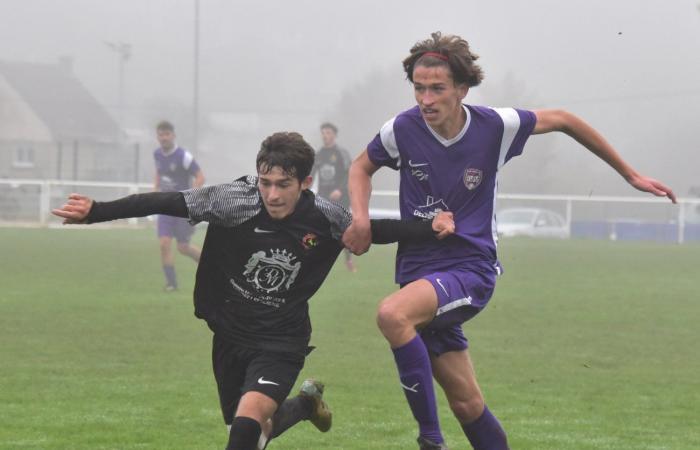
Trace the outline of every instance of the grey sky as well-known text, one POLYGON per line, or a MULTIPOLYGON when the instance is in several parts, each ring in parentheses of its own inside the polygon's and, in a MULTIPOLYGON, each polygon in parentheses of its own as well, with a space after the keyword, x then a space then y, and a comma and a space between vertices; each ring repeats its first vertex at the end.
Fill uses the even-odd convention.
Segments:
MULTIPOLYGON (((700 16, 695 0, 517 0, 417 2, 413 0, 295 1, 272 0, 264 1, 200 0, 201 24, 201 110, 246 112, 259 110, 302 111, 310 117, 322 117, 340 97, 344 89, 363 80, 373 70, 395 70, 397 83, 404 83, 399 63, 413 43, 438 30, 461 35, 471 42, 487 75, 484 84, 502 81, 510 72, 532 96, 534 104, 509 106, 538 107, 564 107, 584 117, 607 136, 631 163, 656 175, 678 177, 681 194, 697 177, 697 145, 694 133, 700 114, 700 16)), ((128 126, 136 127, 153 99, 170 99, 188 105, 192 98, 194 0, 134 0, 108 1, 80 0, 0 0, 0 60, 52 62, 62 55, 73 56, 76 74, 97 98, 113 111, 117 103, 117 57, 103 41, 123 41, 133 45, 133 55, 126 67, 126 98, 128 126)), ((477 88, 468 96, 467 101, 491 104, 477 88)), ((367 108, 372 108, 373 98, 382 93, 367 92, 367 108)), ((304 132, 315 133, 317 123, 310 123, 304 132)), ((406 85, 406 103, 411 104, 411 90, 406 85)), ((313 133, 309 140, 318 145, 318 137, 313 133)), ((385 111, 387 118, 399 111, 385 111)))

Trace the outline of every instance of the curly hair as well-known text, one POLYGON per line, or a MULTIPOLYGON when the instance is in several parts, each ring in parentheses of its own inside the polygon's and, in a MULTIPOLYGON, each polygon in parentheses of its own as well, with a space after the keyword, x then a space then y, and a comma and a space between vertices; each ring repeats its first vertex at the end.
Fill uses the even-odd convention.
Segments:
POLYGON ((483 78, 483 72, 480 66, 474 63, 478 59, 478 55, 470 51, 468 42, 459 36, 453 35, 443 35, 439 31, 431 34, 431 38, 416 43, 410 50, 410 55, 403 60, 403 66, 408 79, 413 83, 413 71, 416 66, 432 67, 443 66, 449 68, 455 84, 465 84, 470 87, 479 85, 483 78))
POLYGON ((301 182, 310 174, 314 163, 315 153, 313 149, 303 138, 299 133, 293 132, 277 132, 267 137, 262 143, 256 158, 256 166, 258 173, 268 174, 274 167, 279 167, 285 173, 296 178, 301 182))

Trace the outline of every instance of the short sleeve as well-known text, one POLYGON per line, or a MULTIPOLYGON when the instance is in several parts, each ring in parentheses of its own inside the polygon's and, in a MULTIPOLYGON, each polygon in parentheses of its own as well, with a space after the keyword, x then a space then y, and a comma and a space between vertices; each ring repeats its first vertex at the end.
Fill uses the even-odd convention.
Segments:
POLYGON ((231 183, 204 187, 187 190, 182 192, 186 203, 191 224, 205 221, 215 225, 232 227, 239 225, 258 214, 263 207, 257 186, 257 177, 249 176, 237 180, 231 183))
POLYGON ((534 129, 536 122, 536 116, 533 111, 511 108, 495 108, 496 113, 499 115, 503 122, 503 133, 500 150, 498 167, 501 167, 512 158, 522 154, 525 144, 534 129))
POLYGON ((396 140, 394 128, 394 124, 396 116, 385 123, 375 137, 369 144, 367 148, 368 156, 372 163, 380 167, 385 166, 397 170, 400 166, 401 162, 398 147, 396 140))

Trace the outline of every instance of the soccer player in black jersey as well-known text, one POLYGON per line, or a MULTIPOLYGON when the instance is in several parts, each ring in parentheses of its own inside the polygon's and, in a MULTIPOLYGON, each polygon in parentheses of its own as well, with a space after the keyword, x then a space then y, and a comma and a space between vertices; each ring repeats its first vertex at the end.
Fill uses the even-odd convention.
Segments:
MULTIPOLYGON (((209 223, 197 272, 194 294, 195 315, 205 321, 214 333, 212 358, 223 416, 230 430, 227 450, 252 450, 265 448, 268 441, 301 420, 310 420, 320 431, 327 431, 331 424, 331 414, 321 397, 323 388, 320 383, 306 380, 298 397, 287 399, 308 354, 311 329, 307 302, 322 284, 343 247, 342 235, 353 219, 344 207, 314 195, 310 190, 314 151, 298 133, 275 133, 263 141, 256 162, 258 176, 243 177, 231 183, 176 192, 157 192, 134 195, 110 202, 97 202, 78 194, 72 194, 65 205, 52 211, 67 224, 92 223, 129 217, 139 217, 156 213, 189 218, 192 223, 205 221, 209 223)), ((372 222, 373 243, 386 243, 401 240, 440 239, 455 232, 451 213, 443 213, 430 222, 381 220, 372 222)))

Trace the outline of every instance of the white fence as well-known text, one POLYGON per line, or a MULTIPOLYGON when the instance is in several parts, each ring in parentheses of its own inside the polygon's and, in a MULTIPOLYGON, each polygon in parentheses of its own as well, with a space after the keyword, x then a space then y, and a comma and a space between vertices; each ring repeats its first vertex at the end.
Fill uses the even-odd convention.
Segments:
MULTIPOLYGON (((643 239, 682 243, 688 241, 700 241, 700 198, 683 198, 675 206, 666 199, 647 196, 627 197, 506 194, 499 194, 498 199, 498 209, 514 207, 535 207, 554 211, 563 216, 572 237, 615 239, 643 239)), ((50 214, 51 209, 61 206, 71 192, 78 192, 99 200, 109 200, 135 193, 151 191, 153 185, 146 183, 122 183, 56 180, 0 179, 0 225, 11 226, 50 226, 59 224, 60 220, 50 214)), ((374 209, 386 212, 396 211, 398 207, 398 192, 374 190, 372 204, 374 209)), ((128 223, 132 226, 143 222, 131 219, 128 223)))

